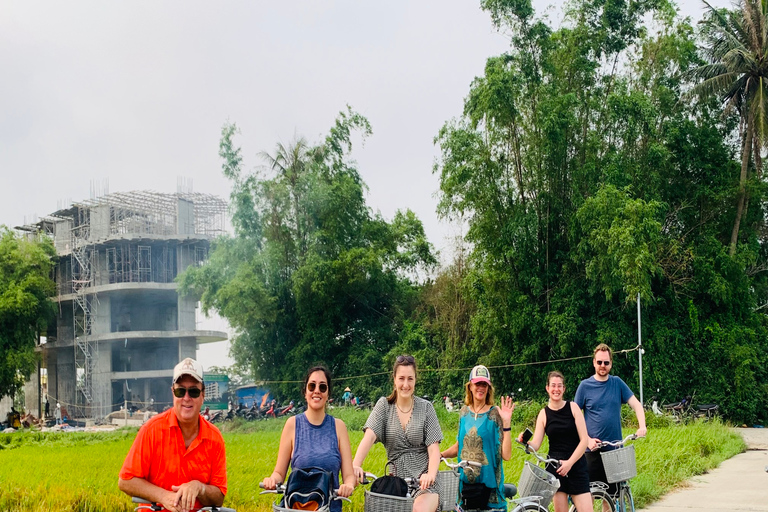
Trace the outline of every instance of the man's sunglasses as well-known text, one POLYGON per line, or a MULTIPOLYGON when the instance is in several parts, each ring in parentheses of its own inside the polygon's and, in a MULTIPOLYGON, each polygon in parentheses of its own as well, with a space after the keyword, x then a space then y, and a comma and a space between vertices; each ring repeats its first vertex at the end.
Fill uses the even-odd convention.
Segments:
POLYGON ((186 388, 182 387, 176 387, 173 389, 173 393, 176 398, 182 398, 188 393, 191 399, 195 399, 199 398, 202 392, 202 389, 195 387, 186 388))
POLYGON ((413 356, 409 355, 401 355, 397 357, 396 361, 399 365, 404 363, 409 364, 414 364, 415 360, 413 356))
POLYGON ((609 360, 605 361, 599 360, 597 360, 595 361, 598 366, 609 366, 611 365, 611 361, 609 360))
POLYGON ((308 383, 307 388, 309 392, 314 392, 316 388, 318 388, 320 393, 326 393, 328 389, 328 385, 326 383, 322 382, 318 384, 315 383, 315 382, 312 382, 308 383))

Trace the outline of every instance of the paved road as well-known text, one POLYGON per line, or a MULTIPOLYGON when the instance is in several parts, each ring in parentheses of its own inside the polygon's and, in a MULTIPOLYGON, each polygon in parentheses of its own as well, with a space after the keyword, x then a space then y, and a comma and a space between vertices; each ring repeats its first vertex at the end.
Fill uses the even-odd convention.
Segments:
POLYGON ((741 434, 748 446, 748 451, 723 462, 719 467, 706 474, 695 477, 689 480, 686 487, 673 491, 657 502, 642 510, 646 512, 689 512, 693 510, 703 510, 768 512, 768 454, 768 429, 740 429, 733 429, 741 434))

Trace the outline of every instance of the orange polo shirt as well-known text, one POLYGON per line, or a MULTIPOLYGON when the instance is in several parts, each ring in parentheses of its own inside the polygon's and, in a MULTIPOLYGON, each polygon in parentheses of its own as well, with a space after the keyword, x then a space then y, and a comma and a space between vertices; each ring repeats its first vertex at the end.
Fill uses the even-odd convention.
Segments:
MULTIPOLYGON (((186 449, 180 426, 173 408, 148 420, 139 431, 119 473, 120 479, 127 480, 136 477, 142 478, 164 489, 171 490, 173 485, 179 485, 194 480, 218 487, 225 496, 227 491, 226 463, 224 442, 220 431, 212 424, 200 417, 199 422, 199 434, 186 449)), ((200 508, 200 504, 196 502, 195 507, 200 508)))

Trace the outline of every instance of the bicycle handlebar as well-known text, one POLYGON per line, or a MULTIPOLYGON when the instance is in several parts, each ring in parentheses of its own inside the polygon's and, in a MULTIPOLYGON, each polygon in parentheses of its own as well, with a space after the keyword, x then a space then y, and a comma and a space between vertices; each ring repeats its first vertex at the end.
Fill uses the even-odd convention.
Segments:
MULTIPOLYGON (((285 484, 281 483, 282 484, 277 484, 276 488, 272 490, 263 490, 258 494, 284 494, 286 489, 285 484)), ((345 500, 351 502, 349 498, 338 496, 337 493, 338 489, 334 489, 336 490, 332 490, 331 499, 334 500, 345 500)), ((264 483, 259 483, 260 488, 264 489, 264 483)), ((223 511, 225 509, 218 509, 223 511)))
POLYGON ((618 447, 624 446, 628 441, 635 440, 639 437, 635 434, 631 434, 622 440, 616 441, 610 442, 612 441, 601 441, 597 443, 596 447, 599 448, 607 446, 618 447))
POLYGON ((528 444, 517 441, 522 447, 526 453, 532 455, 541 462, 547 464, 545 463, 550 463, 558 467, 561 465, 559 460, 550 458, 547 458, 542 456, 528 444))
POLYGON ((451 463, 447 458, 441 458, 441 462, 445 463, 450 469, 466 468, 467 466, 482 467, 482 463, 474 461, 462 460, 456 463, 451 463))
MULTIPOLYGON (((132 497, 132 502, 140 505, 134 510, 144 510, 161 511, 166 509, 162 505, 139 497, 132 497)), ((235 509, 225 507, 207 506, 196 509, 196 512, 236 512, 235 509)))

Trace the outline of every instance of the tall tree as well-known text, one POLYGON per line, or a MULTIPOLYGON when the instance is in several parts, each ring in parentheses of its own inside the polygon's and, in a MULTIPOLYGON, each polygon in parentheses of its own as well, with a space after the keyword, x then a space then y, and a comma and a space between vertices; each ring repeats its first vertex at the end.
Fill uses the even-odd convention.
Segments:
POLYGON ((15 234, 5 226, 0 226, 0 398, 7 395, 13 396, 23 385, 27 377, 34 371, 37 360, 35 350, 36 340, 39 335, 46 332, 48 324, 54 317, 55 312, 53 303, 50 299, 55 291, 55 284, 51 278, 55 255, 53 244, 45 238, 32 240, 15 234))
POLYGON ((747 187, 751 155, 754 156, 755 176, 759 181, 762 169, 761 151, 768 141, 768 44, 768 2, 761 0, 740 0, 737 9, 731 11, 716 9, 706 2, 708 14, 703 21, 704 53, 707 63, 694 70, 694 74, 702 81, 694 87, 693 92, 705 97, 716 96, 724 102, 727 108, 735 110, 740 118, 741 148, 741 164, 736 211, 730 238, 729 255, 735 255, 742 218, 747 209, 749 196, 747 187))
MULTIPOLYGON (((367 137, 371 132, 367 119, 349 109, 341 113, 326 138, 315 146, 300 138, 287 146, 279 145, 274 153, 260 153, 268 165, 254 174, 243 173, 241 154, 233 139, 238 130, 232 125, 223 126, 220 148, 224 173, 234 183, 230 206, 236 235, 215 241, 208 264, 190 270, 180 277, 182 289, 196 288, 202 295, 202 307, 220 312, 236 330, 231 351, 239 366, 249 368, 254 378, 261 380, 296 380, 313 362, 324 361, 335 374, 354 375, 366 369, 380 369, 383 357, 395 343, 417 294, 413 278, 436 263, 419 218, 409 211, 397 213, 391 223, 372 213, 365 203, 365 186, 350 155, 354 132, 367 137)), ((372 390, 379 382, 366 382, 365 386, 372 390)))
MULTIPOLYGON (((693 87, 690 70, 705 63, 699 55, 693 28, 665 1, 574 0, 566 5, 564 23, 555 31, 537 18, 528 0, 483 0, 480 5, 490 12, 492 21, 510 37, 509 51, 488 59, 484 74, 472 82, 461 119, 448 121, 436 137, 442 155, 435 168, 440 177, 440 215, 467 219, 471 271, 464 278, 472 340, 467 351, 488 365, 544 362, 587 355, 598 341, 608 342, 617 349, 633 350, 638 342, 634 303, 639 292, 643 302, 646 386, 659 387, 672 401, 683 388, 705 400, 719 401, 728 415, 748 422, 765 414, 749 394, 767 375, 768 330, 765 316, 754 308, 768 302, 768 252, 762 232, 742 229, 743 248, 736 258, 727 257, 734 210, 732 177, 740 164, 731 158, 738 117, 722 116, 714 99, 696 102, 684 93, 693 87)), ((571 386, 590 373, 589 364, 578 361, 515 367, 499 376, 502 389, 538 390, 547 368, 564 370, 571 386)), ((748 181, 746 190, 755 205, 746 218, 757 224, 764 214, 764 188, 748 181)), ((638 369, 634 358, 619 357, 615 369, 636 389, 638 369)), ((754 149, 754 143, 746 151, 747 160, 754 149)))

